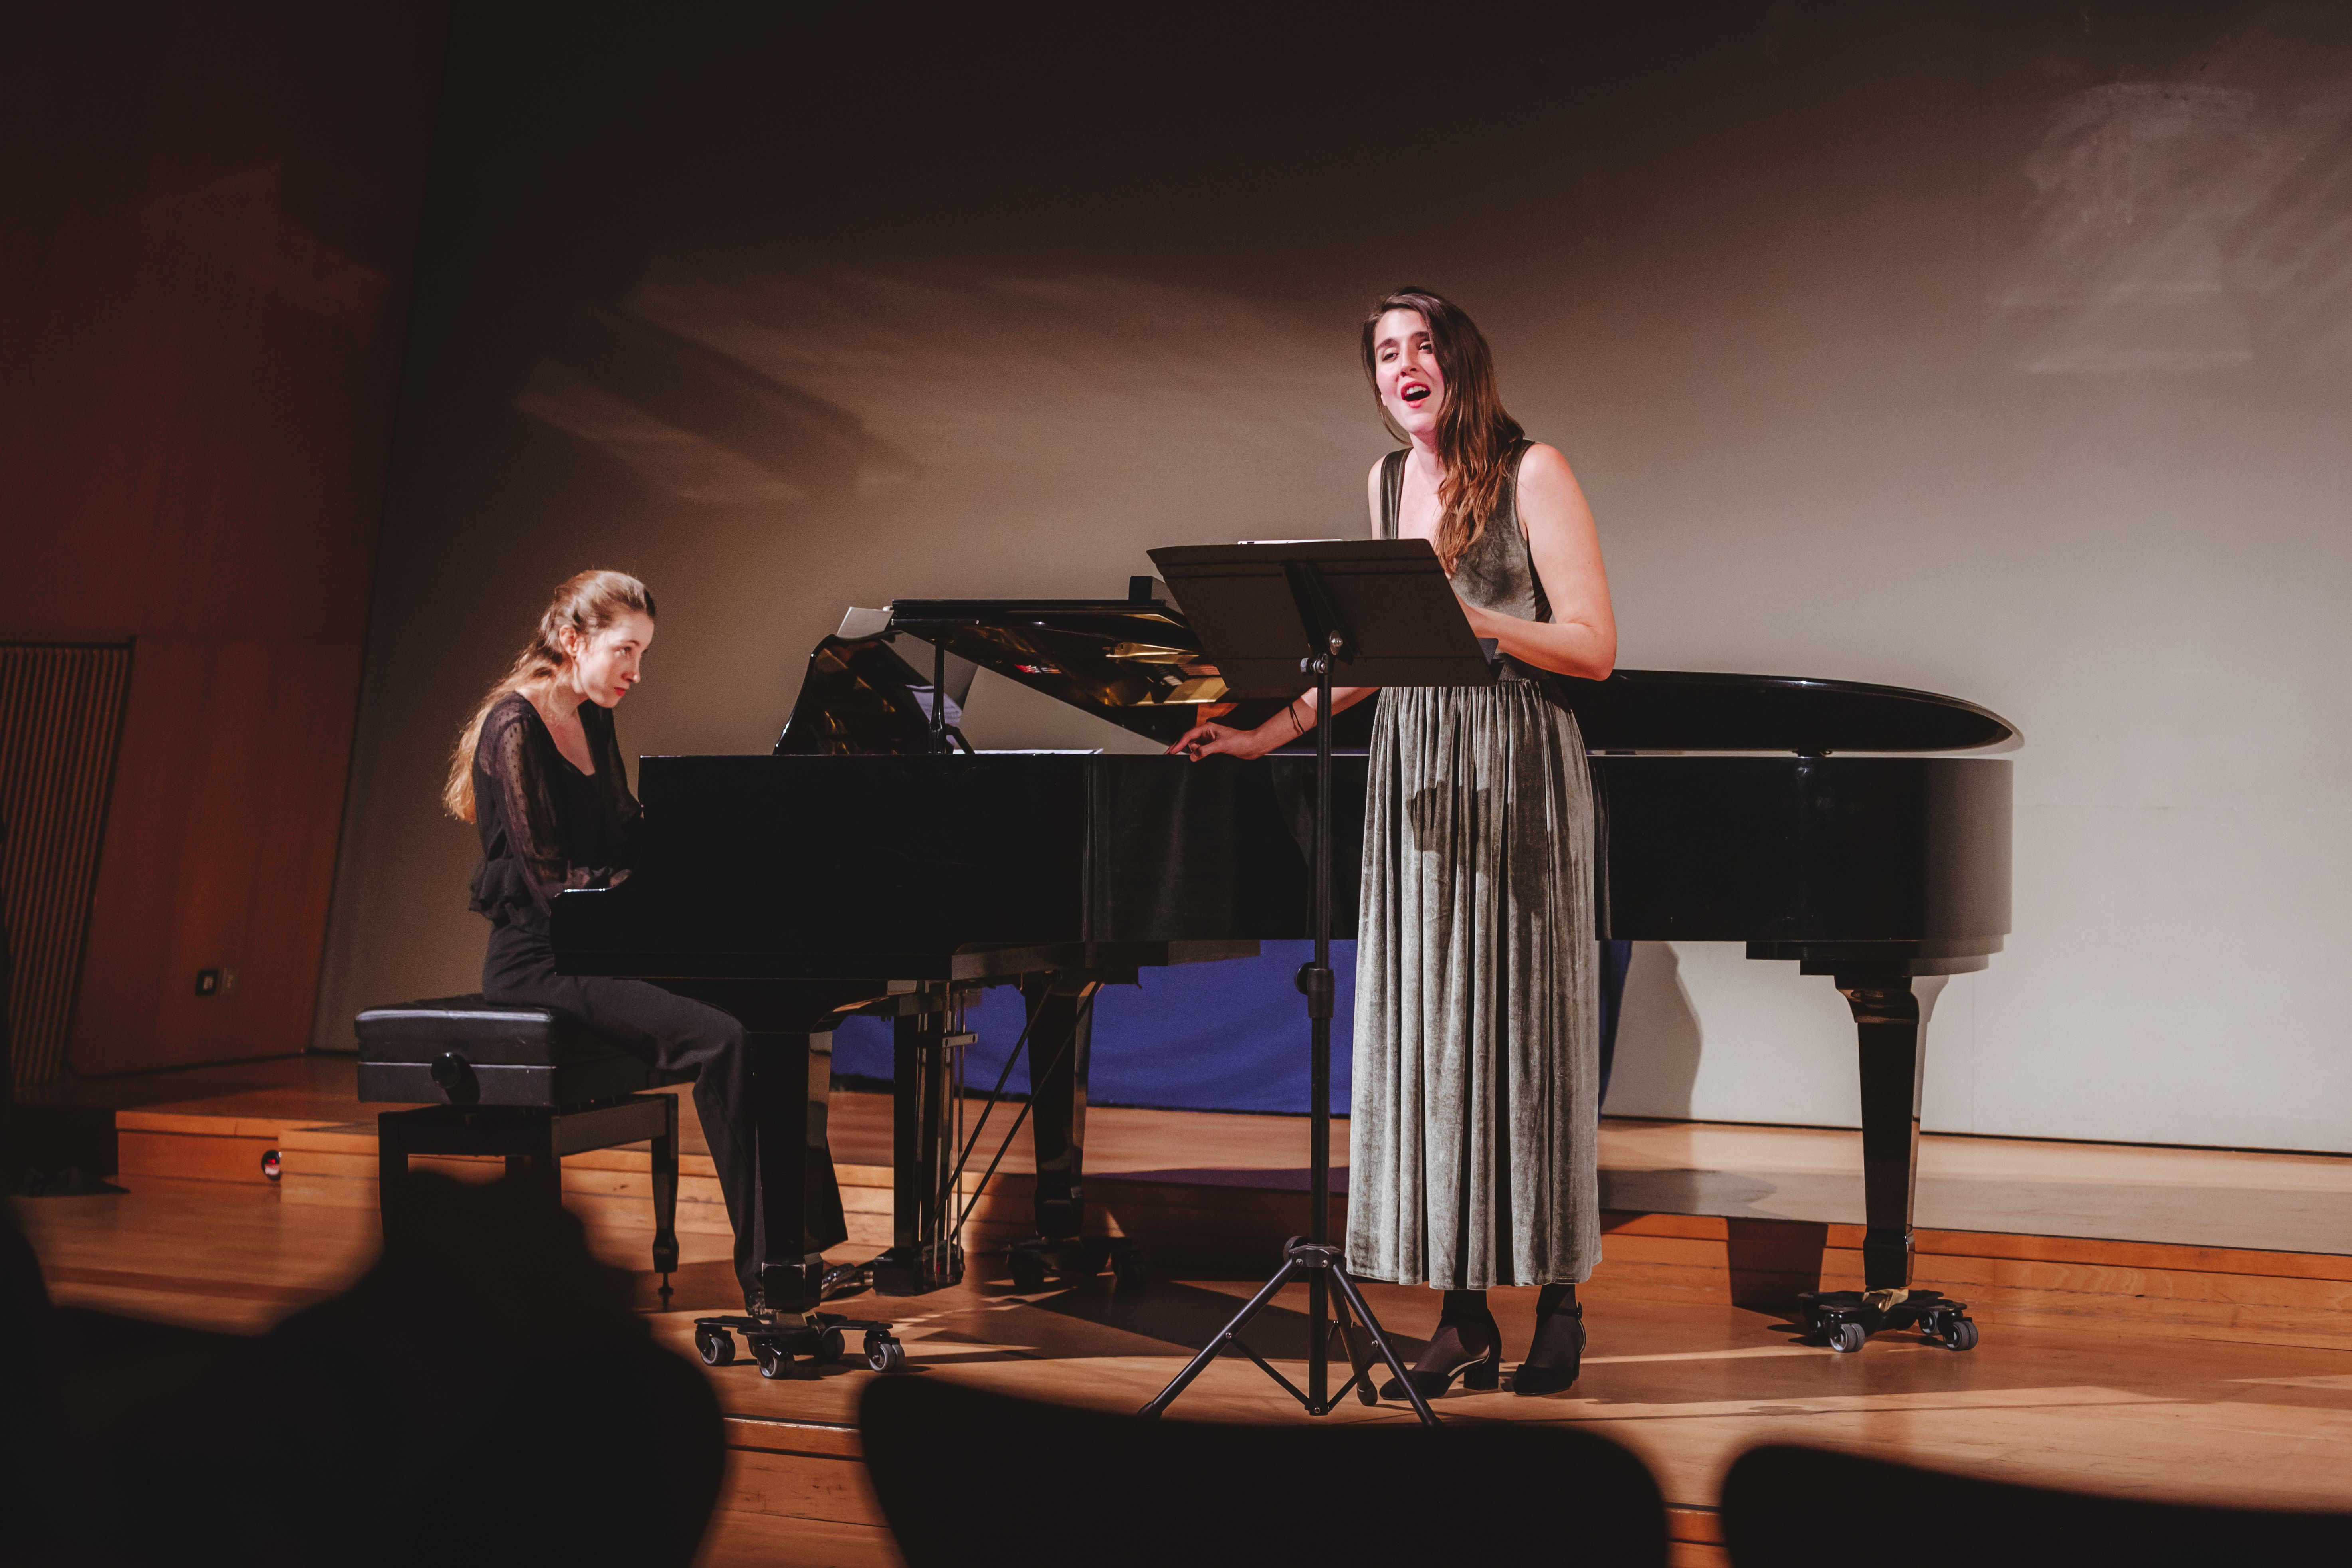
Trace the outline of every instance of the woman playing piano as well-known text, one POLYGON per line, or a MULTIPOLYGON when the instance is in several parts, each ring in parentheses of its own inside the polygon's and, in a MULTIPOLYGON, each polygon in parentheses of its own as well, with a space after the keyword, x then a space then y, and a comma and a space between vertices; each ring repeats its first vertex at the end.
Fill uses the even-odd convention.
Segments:
POLYGON ((761 1311, 754 1239, 751 1108, 743 1028, 732 1016, 642 982, 557 973, 548 924, 551 900, 562 889, 616 886, 626 878, 640 807, 629 786, 611 711, 641 679, 642 659, 655 632, 655 602, 642 582, 618 572, 590 570, 562 584, 510 669, 484 697, 460 733, 443 796, 449 814, 478 826, 483 859, 473 879, 471 906, 492 922, 483 973, 483 994, 490 1000, 549 1006, 577 1016, 590 1031, 665 1071, 696 1074, 695 1101, 735 1234, 735 1263, 749 1308, 761 1311))
MULTIPOLYGON (((1356 984, 1347 1267, 1360 1276, 1444 1290, 1440 1329, 1410 1374, 1423 1394, 1497 1387, 1503 1344, 1485 1295, 1494 1286, 1539 1286, 1533 1342, 1511 1382, 1518 1394, 1557 1392, 1576 1381, 1585 1336, 1575 1289, 1600 1259, 1596 1166, 1598 982, 1591 911, 1592 812, 1584 748, 1572 713, 1544 697, 1544 671, 1600 679, 1615 662, 1614 625, 1593 518, 1567 462, 1554 447, 1529 441, 1500 404, 1486 342, 1461 309, 1427 290, 1403 289, 1378 301, 1361 329, 1362 363, 1389 431, 1404 446, 1371 466, 1367 494, 1374 535, 1428 539, 1445 566, 1474 632, 1498 644, 1502 679, 1492 688, 1397 689, 1380 705, 1371 744, 1356 984)), ((1250 731, 1204 722, 1171 750, 1257 757, 1308 730, 1318 720, 1312 691, 1250 731)), ((1334 711, 1372 693, 1335 689, 1334 711)))

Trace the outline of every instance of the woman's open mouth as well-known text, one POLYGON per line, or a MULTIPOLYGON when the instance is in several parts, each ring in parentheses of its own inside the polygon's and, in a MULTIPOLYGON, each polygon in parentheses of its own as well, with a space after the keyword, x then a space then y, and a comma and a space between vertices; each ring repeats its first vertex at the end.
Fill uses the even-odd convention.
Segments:
POLYGON ((1416 405, 1431 396, 1431 389, 1426 385, 1416 383, 1408 383, 1400 387, 1400 398, 1410 405, 1416 405))

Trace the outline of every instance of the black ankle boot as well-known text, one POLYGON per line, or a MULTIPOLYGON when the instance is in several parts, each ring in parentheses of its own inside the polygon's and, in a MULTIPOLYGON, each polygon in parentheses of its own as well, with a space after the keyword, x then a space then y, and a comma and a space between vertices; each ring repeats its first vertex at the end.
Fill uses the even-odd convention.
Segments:
POLYGON ((1527 1359, 1517 1370, 1512 1380, 1512 1392, 1522 1396, 1560 1392, 1572 1386, 1580 1375, 1581 1354, 1587 1342, 1581 1304, 1565 1305, 1538 1321, 1527 1359))
MULTIPOLYGON (((1425 1401, 1442 1397, 1459 1376, 1466 1392, 1491 1392, 1499 1386, 1500 1339, 1498 1328, 1490 1315, 1458 1321, 1443 1321, 1417 1366, 1406 1369, 1405 1375, 1425 1401), (1483 1338, 1486 1349, 1474 1351, 1469 1343, 1472 1337, 1483 1338), (1472 1336, 1464 1335, 1464 1329, 1472 1330, 1472 1336)), ((1403 1384, 1392 1377, 1380 1388, 1382 1399, 1403 1400, 1407 1397, 1403 1384)))

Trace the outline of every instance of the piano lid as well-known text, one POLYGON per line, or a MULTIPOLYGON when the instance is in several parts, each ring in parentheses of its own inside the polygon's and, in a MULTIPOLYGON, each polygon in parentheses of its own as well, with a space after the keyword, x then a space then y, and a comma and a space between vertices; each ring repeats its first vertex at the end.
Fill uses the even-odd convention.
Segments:
MULTIPOLYGON (((1228 702, 1223 681, 1202 662, 1199 645, 1181 612, 1156 596, 1132 596, 1122 600, 895 600, 890 606, 889 636, 906 635, 1124 728, 1165 743, 1174 742, 1196 722, 1199 704, 1228 702)), ((1137 585, 1148 595, 1152 582, 1139 578, 1137 585)))
MULTIPOLYGON (((777 751, 781 754, 915 754, 928 750, 931 647, 1152 740, 1171 743, 1196 721, 1200 705, 1231 701, 1184 617, 1150 578, 1137 578, 1127 599, 904 599, 892 602, 887 622, 853 628, 867 636, 829 637, 818 647, 777 751)), ((1592 752, 1936 752, 2006 746, 2020 737, 2016 726, 1979 705, 1937 694, 1846 681, 1734 674, 1620 669, 1602 682, 1553 677, 1553 690, 1577 714, 1585 743, 1592 752)), ((1250 726, 1280 705, 1261 700, 1237 703, 1224 721, 1250 726)), ((1370 706, 1341 715, 1342 736, 1361 747, 1370 706)))
MULTIPOLYGON (((886 637, 826 637, 812 654, 795 706, 773 752, 780 755, 922 755, 936 745, 930 729, 931 677, 928 669, 919 673, 886 637)), ((951 684, 948 699, 949 731, 960 742, 961 710, 951 684)))
POLYGON ((1990 710, 1964 700, 1923 691, 1840 680, 1738 674, 1621 669, 1601 682, 1555 676, 1556 694, 1575 712, 1589 752, 1790 752, 1811 755, 1837 752, 1940 752, 2011 746, 2021 737, 2016 726, 1990 710))

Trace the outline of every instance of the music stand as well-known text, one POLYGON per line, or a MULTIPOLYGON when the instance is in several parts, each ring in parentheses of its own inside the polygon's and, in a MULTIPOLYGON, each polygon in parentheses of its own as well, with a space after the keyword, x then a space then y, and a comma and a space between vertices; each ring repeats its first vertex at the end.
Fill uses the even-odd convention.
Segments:
POLYGON ((1297 973, 1310 1023, 1310 1225, 1307 1237, 1290 1239, 1276 1274, 1139 1414, 1158 1417, 1228 1344, 1235 1345, 1314 1415, 1328 1414, 1352 1387, 1365 1405, 1377 1403, 1373 1368, 1385 1362, 1424 1426, 1437 1423, 1344 1266, 1344 1249, 1329 1240, 1330 1035, 1336 987, 1329 963, 1331 880, 1331 697, 1337 666, 1352 687, 1491 686, 1496 676, 1428 541, 1410 540, 1314 542, 1161 548, 1149 552, 1233 696, 1294 698, 1310 688, 1318 693, 1316 757, 1316 822, 1311 876, 1313 959, 1297 973), (1237 1336, 1285 1286, 1303 1275, 1309 1289, 1308 1387, 1303 1393, 1237 1336), (1336 1394, 1327 1392, 1332 1285, 1371 1338, 1381 1361, 1358 1368, 1336 1394))

